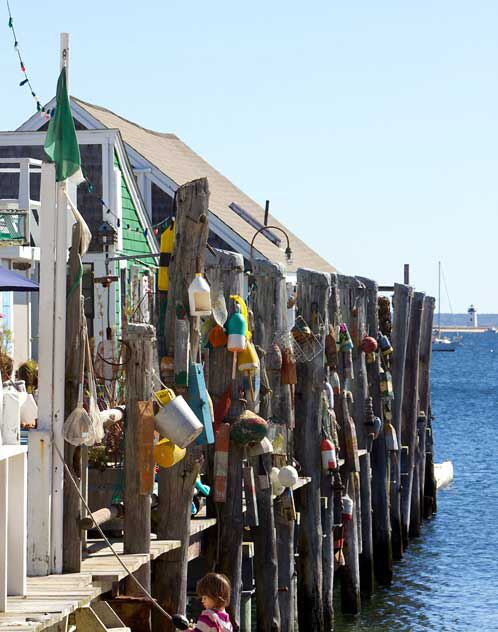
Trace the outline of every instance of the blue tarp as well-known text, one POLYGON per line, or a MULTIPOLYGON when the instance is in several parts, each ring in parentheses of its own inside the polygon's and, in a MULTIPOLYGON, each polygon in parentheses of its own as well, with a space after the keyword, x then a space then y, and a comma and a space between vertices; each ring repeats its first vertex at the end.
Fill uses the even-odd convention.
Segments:
POLYGON ((4 268, 0 266, 0 291, 39 291, 39 285, 15 272, 4 268))

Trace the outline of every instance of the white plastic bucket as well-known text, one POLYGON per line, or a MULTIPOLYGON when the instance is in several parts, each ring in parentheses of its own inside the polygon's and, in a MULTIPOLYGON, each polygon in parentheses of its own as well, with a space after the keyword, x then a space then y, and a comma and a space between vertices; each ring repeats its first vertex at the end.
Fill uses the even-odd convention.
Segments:
POLYGON ((155 426, 161 437, 166 437, 180 448, 184 448, 194 441, 197 436, 203 431, 203 426, 195 414, 181 395, 176 397, 160 409, 155 418, 155 426))

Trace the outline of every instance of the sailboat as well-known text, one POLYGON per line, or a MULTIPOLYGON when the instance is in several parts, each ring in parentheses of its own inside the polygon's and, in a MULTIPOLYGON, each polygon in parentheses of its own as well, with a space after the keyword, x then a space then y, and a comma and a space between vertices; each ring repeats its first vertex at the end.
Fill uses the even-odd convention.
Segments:
POLYGON ((438 262, 438 321, 437 328, 433 331, 432 346, 432 351, 455 352, 457 345, 457 341, 452 340, 446 336, 441 336, 441 324, 440 326, 441 315, 441 262, 438 262))

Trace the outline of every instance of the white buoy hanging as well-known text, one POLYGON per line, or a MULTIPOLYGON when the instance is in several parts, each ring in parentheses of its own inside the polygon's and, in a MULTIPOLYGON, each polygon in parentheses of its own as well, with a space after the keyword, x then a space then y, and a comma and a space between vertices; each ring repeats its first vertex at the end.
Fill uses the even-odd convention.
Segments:
POLYGON ((352 520, 353 514, 353 501, 350 496, 346 493, 342 498, 343 509, 342 512, 342 520, 343 522, 347 521, 352 520))

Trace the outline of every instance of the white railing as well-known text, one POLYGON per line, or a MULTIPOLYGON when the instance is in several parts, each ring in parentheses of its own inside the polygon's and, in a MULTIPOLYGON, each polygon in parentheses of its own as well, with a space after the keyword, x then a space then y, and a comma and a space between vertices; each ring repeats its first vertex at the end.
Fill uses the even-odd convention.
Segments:
POLYGON ((31 237, 35 245, 39 245, 39 226, 41 202, 31 199, 30 180, 30 174, 41 174, 42 161, 31 158, 0 158, 0 174, 19 174, 18 198, 0 198, 0 245, 29 245, 31 237), (5 235, 14 236, 11 240, 5 235), (37 212, 38 220, 33 212, 37 212))

